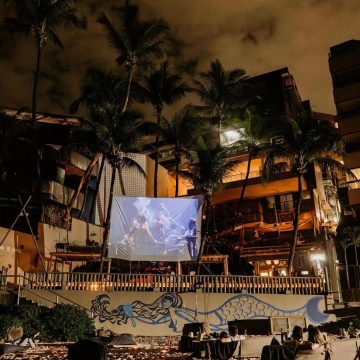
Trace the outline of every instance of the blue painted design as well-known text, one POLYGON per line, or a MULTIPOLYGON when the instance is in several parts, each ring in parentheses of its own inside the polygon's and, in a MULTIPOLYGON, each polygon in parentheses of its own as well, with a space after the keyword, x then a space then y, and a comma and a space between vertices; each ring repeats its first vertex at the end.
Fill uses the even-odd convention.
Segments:
POLYGON ((222 331, 226 330, 228 321, 240 319, 255 319, 266 318, 270 316, 291 316, 302 315, 307 316, 314 323, 320 323, 328 320, 328 316, 319 310, 319 304, 322 298, 321 296, 316 296, 312 298, 303 306, 299 308, 291 310, 284 310, 276 307, 249 294, 239 294, 232 297, 218 307, 209 311, 197 313, 195 309, 183 307, 183 302, 180 294, 167 293, 162 295, 151 304, 146 304, 140 301, 135 301, 130 304, 124 304, 112 310, 108 310, 109 300, 109 296, 104 294, 97 296, 92 302, 92 310, 101 323, 108 321, 114 324, 126 324, 130 318, 133 327, 136 327, 136 322, 141 322, 154 325, 166 324, 175 332, 179 331, 176 325, 180 322, 197 322, 197 318, 205 318, 209 320, 212 331, 222 331))

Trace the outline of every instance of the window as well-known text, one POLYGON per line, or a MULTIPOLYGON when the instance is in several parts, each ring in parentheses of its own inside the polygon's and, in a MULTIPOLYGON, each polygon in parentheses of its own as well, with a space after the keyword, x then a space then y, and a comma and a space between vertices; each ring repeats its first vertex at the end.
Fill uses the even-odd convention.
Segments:
POLYGON ((280 206, 282 211, 292 210, 294 208, 293 199, 293 195, 291 194, 283 194, 285 195, 280 195, 280 206))
POLYGON ((305 328, 306 326, 306 318, 302 316, 297 316, 291 317, 293 316, 289 317, 271 317, 271 330, 272 334, 281 334, 282 331, 285 332, 289 329, 293 329, 293 327, 297 325, 301 327, 301 328, 305 328))
POLYGON ((244 128, 240 128, 240 129, 224 131, 220 134, 220 143, 225 146, 230 145, 244 138, 244 128))

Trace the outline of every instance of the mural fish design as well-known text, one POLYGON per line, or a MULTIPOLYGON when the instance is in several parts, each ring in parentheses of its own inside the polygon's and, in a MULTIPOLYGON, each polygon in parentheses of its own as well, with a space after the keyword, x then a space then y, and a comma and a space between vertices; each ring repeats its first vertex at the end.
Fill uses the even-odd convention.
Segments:
POLYGON ((180 330, 177 325, 186 322, 198 322, 198 318, 205 318, 209 320, 212 331, 226 331, 228 326, 228 321, 247 319, 256 319, 267 318, 271 316, 296 316, 300 315, 308 317, 312 323, 318 324, 327 320, 329 316, 320 311, 319 304, 322 298, 321 296, 315 296, 308 301, 305 305, 299 308, 290 310, 280 309, 250 294, 239 294, 232 297, 215 309, 203 312, 198 312, 194 309, 184 307, 182 298, 179 294, 171 293, 167 293, 162 295, 150 304, 146 304, 140 301, 135 301, 130 304, 121 305, 112 310, 109 310, 110 300, 109 296, 105 294, 98 295, 92 302, 92 311, 101 323, 108 321, 118 325, 127 324, 130 320, 133 327, 136 327, 136 322, 141 322, 154 325, 167 324, 175 333, 180 330))

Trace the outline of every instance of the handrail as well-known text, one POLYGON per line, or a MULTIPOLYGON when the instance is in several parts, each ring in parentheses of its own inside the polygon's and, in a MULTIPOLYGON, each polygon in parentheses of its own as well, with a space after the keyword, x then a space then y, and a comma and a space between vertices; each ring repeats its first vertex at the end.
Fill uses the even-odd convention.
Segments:
MULTIPOLYGON (((60 298, 73 305, 81 308, 92 315, 92 311, 89 309, 81 305, 51 289, 43 287, 42 290, 45 290, 50 293, 55 295, 58 298, 60 298)), ((14 286, 20 287, 20 290, 24 290, 27 291, 32 294, 43 299, 44 300, 53 304, 57 304, 57 302, 49 299, 33 291, 25 286, 29 284, 24 285, 24 281, 22 285, 18 280, 14 286)), ((25 276, 26 275, 6 275, 6 278, 22 279, 31 282, 29 283, 33 283, 33 281, 25 276)), ((5 284, 0 284, 0 288, 5 288, 9 286, 6 282, 5 284)), ((43 274, 47 274, 49 273, 45 273, 43 274)))
POLYGON ((25 286, 29 286, 33 289, 45 289, 58 295, 54 290, 65 289, 69 290, 92 291, 152 291, 177 292, 189 292, 199 290, 206 293, 233 293, 244 292, 256 294, 285 294, 290 293, 302 295, 316 295, 325 293, 325 280, 320 277, 286 277, 282 276, 274 277, 251 276, 235 275, 226 276, 220 275, 200 275, 196 276, 186 275, 130 274, 112 273, 28 273, 23 277, 25 286))

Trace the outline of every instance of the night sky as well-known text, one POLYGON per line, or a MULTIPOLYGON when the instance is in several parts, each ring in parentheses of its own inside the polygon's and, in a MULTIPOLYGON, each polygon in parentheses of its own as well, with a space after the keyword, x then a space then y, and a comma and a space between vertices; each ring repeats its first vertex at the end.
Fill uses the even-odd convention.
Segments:
MULTIPOLYGON (((303 100, 310 98, 314 111, 335 113, 332 95, 332 87, 328 64, 329 47, 350 39, 360 39, 360 0, 139 0, 134 2, 140 5, 144 17, 160 17, 168 21, 176 37, 181 43, 182 57, 177 59, 177 66, 193 72, 195 64, 197 70, 206 70, 211 60, 219 59, 227 69, 240 67, 245 69, 249 75, 256 75, 287 66, 294 77, 303 100)), ((102 26, 96 23, 97 16, 104 10, 111 19, 112 14, 111 7, 123 4, 118 0, 77 0, 77 6, 87 15, 89 24, 87 32, 80 30, 69 33, 59 32, 66 49, 59 49, 50 43, 46 46, 43 71, 39 91, 40 96, 38 110, 57 113, 67 113, 70 102, 78 96, 83 73, 87 66, 96 64, 115 69, 117 66, 114 62, 116 54, 107 42, 102 26)), ((31 97, 32 73, 35 60, 34 44, 31 37, 9 36, 0 28, 0 105, 14 107, 29 106, 31 97)), ((5 10, 0 6, 1 15, 5 10)))

